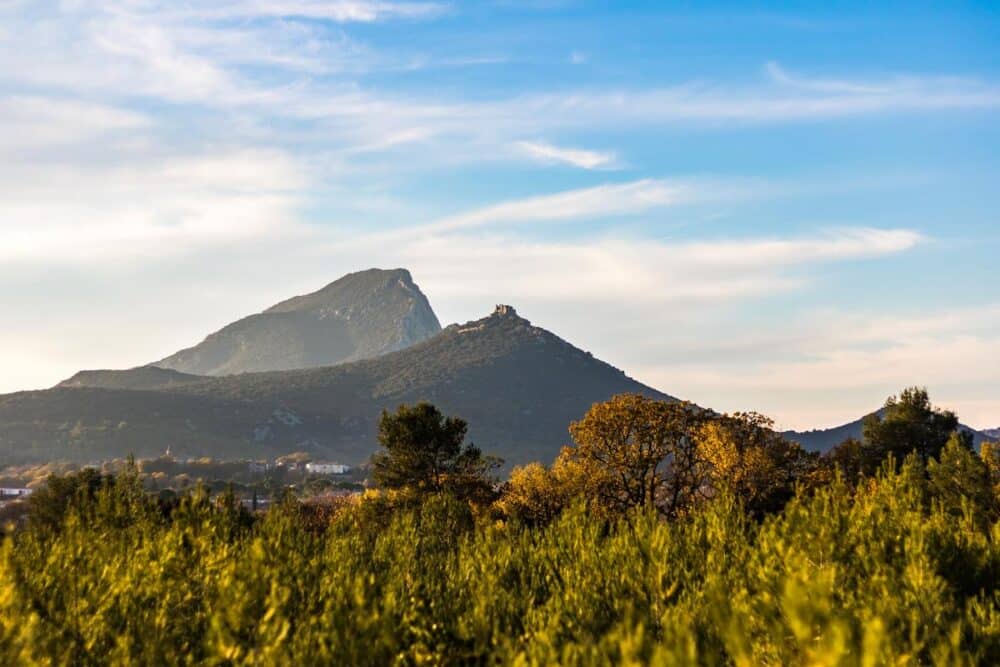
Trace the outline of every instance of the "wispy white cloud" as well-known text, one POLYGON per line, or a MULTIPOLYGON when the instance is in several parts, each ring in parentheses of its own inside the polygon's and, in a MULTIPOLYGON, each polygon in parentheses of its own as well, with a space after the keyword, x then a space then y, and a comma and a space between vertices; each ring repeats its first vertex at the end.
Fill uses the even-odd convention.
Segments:
POLYGON ((749 262, 755 264, 763 262, 792 263, 871 257, 908 250, 923 240, 923 236, 916 231, 901 229, 845 228, 818 238, 796 239, 760 239, 750 246, 742 241, 730 242, 692 243, 684 248, 684 255, 704 265, 734 266, 749 262))
POLYGON ((449 9, 448 3, 441 2, 394 0, 215 0, 211 2, 181 3, 164 0, 144 0, 140 3, 129 0, 90 0, 86 2, 61 3, 67 11, 97 11, 120 15, 124 14, 154 16, 160 21, 206 20, 211 21, 270 18, 311 19, 343 23, 367 23, 397 19, 422 19, 441 15, 449 9))
MULTIPOLYGON (((856 78, 826 79, 790 74, 776 63, 769 64, 770 82, 722 85, 702 80, 646 88, 570 87, 554 92, 459 100, 446 91, 406 95, 360 86, 355 75, 378 69, 406 69, 414 54, 381 54, 335 31, 321 31, 294 16, 346 21, 430 17, 448 8, 432 3, 336 2, 228 2, 177 8, 176 3, 107 1, 94 3, 42 3, 35 16, 0 8, 0 18, 13 27, 0 47, 0 80, 31 86, 58 87, 78 95, 102 95, 104 103, 133 102, 138 96, 158 101, 192 103, 251 116, 262 126, 282 120, 305 122, 328 150, 353 150, 360 146, 380 146, 397 152, 402 144, 385 139, 418 129, 434 139, 435 152, 424 152, 423 159, 471 161, 494 159, 522 137, 572 129, 597 130, 620 126, 715 125, 803 122, 875 114, 1000 108, 1000 86, 990 80, 931 76, 896 76, 877 81, 856 78), (262 18, 266 23, 229 19, 262 18), (262 75, 259 68, 281 70, 262 75)), ((520 152, 530 159, 544 157, 586 167, 601 159, 597 152, 535 143, 520 152)))
POLYGON ((611 216, 632 215, 656 208, 681 203, 692 191, 688 186, 652 179, 645 179, 619 184, 608 184, 510 201, 454 215, 420 227, 416 230, 422 233, 433 232, 446 232, 498 224, 523 224, 527 223, 593 219, 611 216))
POLYGON ((599 303, 628 303, 637 310, 673 302, 716 301, 742 296, 773 294, 801 286, 809 279, 795 268, 829 262, 879 257, 903 252, 917 245, 921 236, 909 230, 846 229, 808 238, 773 239, 752 237, 717 241, 659 241, 646 238, 626 239, 586 238, 575 241, 533 241, 509 235, 466 236, 432 235, 406 245, 407 254, 442 294, 469 298, 503 289, 509 298, 534 304, 599 303))
POLYGON ((617 159, 615 153, 563 147, 556 146, 548 143, 535 141, 519 141, 516 145, 521 151, 534 159, 548 163, 563 163, 589 170, 614 168, 617 159))
POLYGON ((82 143, 115 132, 147 129, 151 123, 149 118, 142 114, 112 106, 73 99, 18 95, 0 96, 0 125, 5 129, 0 135, 0 151, 16 149, 21 150, 36 150, 82 143))
POLYGON ((279 150, 240 150, 142 160, 129 165, 95 166, 83 171, 71 164, 0 169, 0 255, 5 263, 71 262, 89 265, 138 256, 184 254, 250 239, 259 244, 294 235, 298 227, 295 210, 308 179, 300 164, 279 150))

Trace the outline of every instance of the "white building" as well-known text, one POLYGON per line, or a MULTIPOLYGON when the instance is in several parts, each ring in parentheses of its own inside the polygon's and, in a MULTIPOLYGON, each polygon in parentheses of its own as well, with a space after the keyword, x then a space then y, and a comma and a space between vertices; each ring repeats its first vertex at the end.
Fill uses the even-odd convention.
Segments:
POLYGON ((13 497, 26 497, 32 493, 33 489, 27 488, 0 487, 0 497, 6 498, 13 497))
POLYGON ((350 466, 344 464, 332 463, 317 463, 311 462, 306 464, 306 468, 307 472, 317 474, 324 474, 328 475, 335 474, 347 474, 350 470, 350 466))

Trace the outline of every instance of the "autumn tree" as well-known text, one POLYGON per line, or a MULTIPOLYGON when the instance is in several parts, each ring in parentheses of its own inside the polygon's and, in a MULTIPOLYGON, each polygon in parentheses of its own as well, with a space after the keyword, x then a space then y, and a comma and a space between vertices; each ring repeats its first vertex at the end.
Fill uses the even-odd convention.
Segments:
POLYGON ((794 494, 795 484, 814 464, 815 457, 807 453, 797 444, 786 439, 773 429, 773 421, 766 416, 753 412, 740 412, 730 415, 721 415, 705 422, 698 436, 698 456, 709 465, 709 481, 714 489, 726 488, 742 499, 748 511, 756 515, 779 510, 794 494))
POLYGON ((604 506, 614 511, 623 511, 629 507, 651 504, 666 516, 674 516, 684 511, 698 495, 703 483, 703 467, 698 455, 694 436, 706 417, 705 412, 688 403, 654 400, 638 394, 620 394, 603 403, 594 404, 581 420, 572 424, 569 429, 576 446, 565 450, 566 463, 573 462, 589 468, 602 477, 602 482, 594 491, 604 506))
POLYGON ((562 512, 569 500, 566 493, 550 468, 540 463, 536 462, 514 468, 507 483, 503 487, 501 496, 497 503, 497 507, 505 516, 518 519, 529 525, 543 525, 549 523, 562 512))
POLYGON ((590 514, 610 518, 609 507, 601 501, 612 494, 613 478, 608 468, 577 456, 571 447, 564 447, 551 466, 546 466, 536 462, 514 468, 508 482, 503 486, 501 495, 496 505, 502 514, 510 518, 515 518, 529 525, 544 525, 550 522, 575 501, 580 500, 586 503, 590 514))
POLYGON ((867 470, 872 472, 891 455, 898 461, 902 461, 911 452, 916 452, 925 462, 932 458, 937 458, 959 424, 957 416, 953 412, 936 409, 931 403, 926 388, 912 387, 903 390, 898 397, 894 396, 888 398, 881 412, 867 416, 863 425, 863 442, 867 470))
POLYGON ((498 458, 484 455, 473 443, 466 444, 467 422, 457 417, 446 417, 433 405, 423 402, 412 406, 402 405, 393 413, 383 411, 378 428, 378 440, 383 450, 372 456, 373 478, 379 487, 391 489, 405 488, 432 493, 447 491, 461 497, 476 499, 488 494, 492 487, 491 473, 502 463, 498 458))

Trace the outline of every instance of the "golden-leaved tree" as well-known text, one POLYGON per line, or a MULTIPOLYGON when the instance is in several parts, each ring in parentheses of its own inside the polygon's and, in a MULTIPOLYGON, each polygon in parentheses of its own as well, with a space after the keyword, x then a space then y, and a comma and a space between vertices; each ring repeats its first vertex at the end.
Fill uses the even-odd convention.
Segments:
POLYGON ((789 441, 773 429, 773 420, 756 412, 738 412, 731 415, 716 416, 704 422, 698 436, 698 455, 709 467, 708 481, 714 491, 725 488, 739 497, 752 514, 759 515, 779 509, 793 496, 796 481, 801 480, 813 465, 816 457, 808 454, 796 443, 789 441))
POLYGON ((622 512, 631 507, 652 504, 665 516, 675 516, 687 510, 699 496, 704 486, 706 470, 698 454, 698 447, 695 437, 707 417, 707 413, 691 403, 655 400, 638 394, 620 394, 605 402, 593 405, 584 417, 569 427, 576 446, 566 448, 560 457, 566 459, 564 465, 574 463, 590 471, 600 482, 594 489, 602 506, 612 511, 622 512))
POLYGON ((592 515, 610 518, 615 511, 605 503, 604 499, 613 495, 615 474, 610 469, 578 455, 572 447, 564 447, 550 467, 536 462, 514 468, 495 507, 505 516, 518 519, 529 525, 545 525, 553 520, 575 501, 583 501, 592 515))

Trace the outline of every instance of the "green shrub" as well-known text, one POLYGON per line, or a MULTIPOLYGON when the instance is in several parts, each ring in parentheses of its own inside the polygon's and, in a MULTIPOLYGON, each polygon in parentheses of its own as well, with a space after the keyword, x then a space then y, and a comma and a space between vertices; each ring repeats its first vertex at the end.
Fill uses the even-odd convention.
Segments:
POLYGON ((574 505, 544 527, 475 517, 467 504, 442 494, 419 499, 374 494, 342 505, 324 530, 290 498, 256 520, 230 502, 212 502, 202 490, 182 496, 168 511, 123 480, 72 497, 58 526, 31 524, 3 542, 0 559, 0 664, 436 665, 497 664, 527 665, 686 664, 783 665, 1000 664, 1000 524, 984 519, 973 499, 962 500, 962 482, 913 456, 896 472, 891 464, 855 488, 839 480, 798 495, 779 513, 751 521, 737 499, 722 493, 679 520, 666 522, 653 510, 636 509, 618 521, 591 516, 583 504, 574 505))

